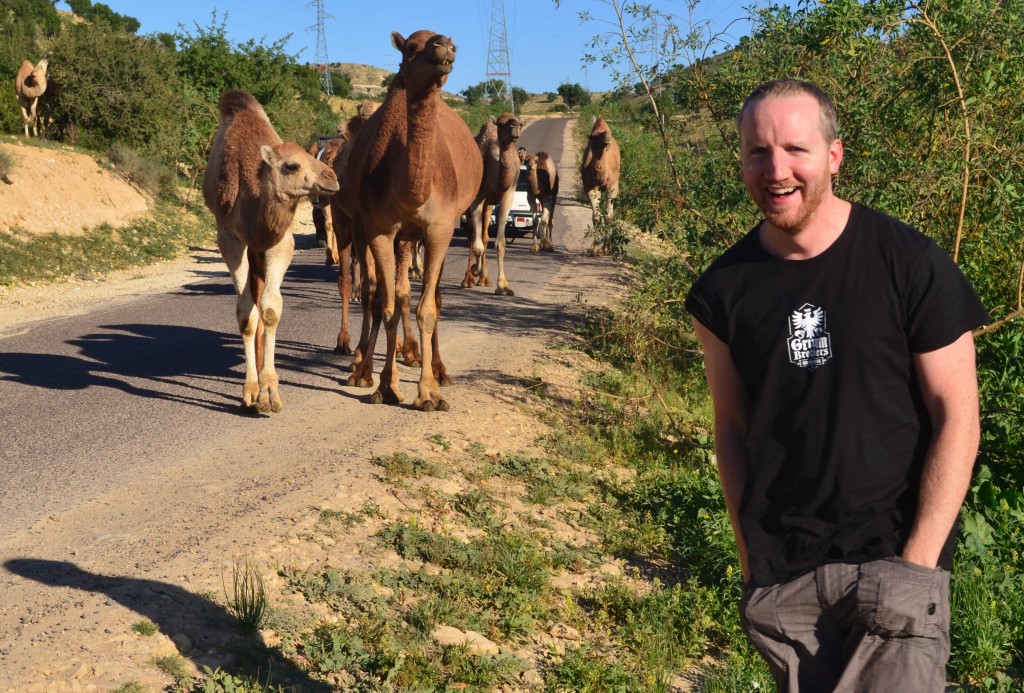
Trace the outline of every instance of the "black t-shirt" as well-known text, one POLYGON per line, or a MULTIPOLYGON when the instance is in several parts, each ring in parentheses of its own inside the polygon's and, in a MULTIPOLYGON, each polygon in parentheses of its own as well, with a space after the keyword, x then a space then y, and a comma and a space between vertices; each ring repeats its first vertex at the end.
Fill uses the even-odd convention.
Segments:
MULTIPOLYGON (((838 239, 823 253, 806 260, 783 260, 764 251, 756 228, 726 252, 693 284, 685 308, 729 347, 734 362, 748 390, 751 410, 745 445, 750 468, 739 511, 754 583, 764 585, 784 581, 828 562, 861 562, 899 554, 915 516, 921 469, 932 431, 914 372, 912 355, 949 345, 967 331, 991 320, 973 289, 945 251, 915 229, 862 205, 853 204, 848 224, 838 239)), ((944 548, 939 564, 950 568, 955 531, 944 548)))

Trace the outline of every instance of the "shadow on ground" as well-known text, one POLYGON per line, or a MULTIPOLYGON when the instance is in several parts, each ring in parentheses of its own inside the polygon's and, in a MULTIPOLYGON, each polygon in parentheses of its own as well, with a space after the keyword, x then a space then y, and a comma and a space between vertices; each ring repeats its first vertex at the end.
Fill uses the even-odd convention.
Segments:
POLYGON ((299 669, 277 649, 264 645, 257 636, 247 637, 242 635, 238 620, 224 608, 208 599, 172 584, 154 580, 109 576, 89 572, 70 562, 27 558, 6 560, 4 566, 9 572, 48 586, 70 588, 104 595, 152 622, 167 637, 185 635, 192 645, 180 654, 190 659, 201 669, 204 665, 216 668, 233 675, 250 677, 271 685, 278 685, 296 693, 328 693, 333 687, 313 679, 305 672, 299 669), (268 672, 272 680, 266 682, 268 672))

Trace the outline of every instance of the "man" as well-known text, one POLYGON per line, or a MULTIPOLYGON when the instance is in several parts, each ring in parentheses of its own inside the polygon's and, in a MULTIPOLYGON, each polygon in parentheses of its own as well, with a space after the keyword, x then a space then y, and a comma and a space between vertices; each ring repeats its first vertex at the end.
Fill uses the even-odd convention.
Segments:
POLYGON ((922 234, 899 221, 835 195, 831 183, 843 159, 835 108, 828 96, 813 84, 787 79, 764 83, 747 98, 738 119, 742 179, 765 219, 717 260, 694 285, 685 303, 702 344, 714 410, 717 465, 746 580, 740 610, 748 637, 768 662, 780 691, 943 691, 949 648, 949 578, 958 512, 968 488, 979 441, 979 415, 972 329, 991 320, 972 288, 946 253, 922 234))

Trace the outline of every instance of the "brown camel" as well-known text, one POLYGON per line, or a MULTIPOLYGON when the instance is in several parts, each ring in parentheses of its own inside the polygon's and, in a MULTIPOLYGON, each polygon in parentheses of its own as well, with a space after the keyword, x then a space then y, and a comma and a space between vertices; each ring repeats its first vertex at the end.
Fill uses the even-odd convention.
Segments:
POLYGON ((30 124, 34 135, 38 138, 41 118, 38 113, 38 105, 40 97, 46 92, 47 86, 46 74, 48 66, 48 59, 43 58, 35 67, 30 61, 25 60, 17 72, 15 82, 15 88, 17 100, 22 112, 25 136, 29 136, 30 124))
POLYGON ((440 99, 440 91, 451 72, 456 50, 452 39, 423 29, 406 38, 392 32, 392 42, 403 58, 383 103, 354 140, 344 172, 345 184, 337 198, 353 222, 353 236, 361 264, 367 256, 373 259, 374 275, 364 271, 364 307, 368 296, 378 296, 364 358, 348 383, 366 387, 372 385, 373 349, 381 321, 385 324, 387 339, 385 363, 372 402, 402 402, 396 363, 398 322, 403 308, 409 301, 408 272, 396 271, 396 240, 423 240, 425 257, 423 286, 416 314, 423 354, 415 408, 426 411, 449 409, 438 385, 448 377, 438 349, 438 325, 441 309, 440 276, 456 220, 475 198, 482 176, 482 161, 472 135, 462 119, 440 99), (358 253, 360 244, 369 249, 369 254, 358 253))
POLYGON ((245 91, 226 91, 221 95, 219 124, 210 153, 203 186, 204 199, 216 219, 218 231, 218 246, 231 274, 237 295, 236 316, 243 341, 246 367, 242 404, 243 411, 278 412, 283 408, 274 361, 276 332, 281 316, 283 304, 280 287, 294 251, 294 240, 289 231, 298 203, 311 195, 332 193, 338 190, 338 180, 332 169, 309 155, 299 145, 282 142, 257 100, 245 91))
POLYGON ((534 242, 530 252, 536 253, 540 250, 553 251, 553 220, 559 185, 558 175, 554 161, 546 152, 541 151, 534 155, 527 155, 525 161, 527 172, 527 182, 531 208, 531 212, 536 211, 535 206, 539 204, 541 215, 534 233, 534 242))
MULTIPOLYGON (((607 123, 601 117, 597 117, 589 137, 581 168, 582 186, 590 201, 595 232, 601 222, 600 205, 601 190, 605 191, 605 208, 604 221, 613 219, 613 203, 619 192, 620 162, 620 154, 618 146, 607 123)), ((600 241, 595 240, 595 251, 601 245, 600 241)))
MULTIPOLYGON (((329 197, 316 195, 311 197, 312 211, 312 219, 315 231, 315 235, 320 246, 325 248, 325 265, 331 266, 339 263, 339 253, 333 232, 331 214, 329 206, 329 197)), ((317 137, 307 150, 308 154, 329 166, 340 151, 343 138, 339 135, 327 137, 317 137)))
POLYGON ((483 162, 483 178, 478 192, 466 214, 469 226, 468 240, 469 244, 468 264, 462 287, 477 285, 491 286, 486 261, 489 222, 493 208, 497 204, 495 245, 498 262, 498 277, 495 294, 510 296, 514 295, 506 279, 504 261, 506 249, 505 229, 507 216, 512 204, 520 167, 520 161, 515 146, 520 136, 521 126, 520 120, 510 113, 504 113, 498 119, 489 118, 480 129, 476 139, 483 162))

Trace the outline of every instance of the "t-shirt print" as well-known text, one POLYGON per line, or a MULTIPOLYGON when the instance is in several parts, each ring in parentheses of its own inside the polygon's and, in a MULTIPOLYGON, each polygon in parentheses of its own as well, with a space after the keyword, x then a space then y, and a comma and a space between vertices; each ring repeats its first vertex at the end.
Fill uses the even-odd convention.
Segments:
POLYGON ((789 315, 789 337, 787 343, 790 362, 797 366, 806 368, 812 372, 825 363, 832 355, 830 335, 827 330, 825 309, 806 303, 789 315))

